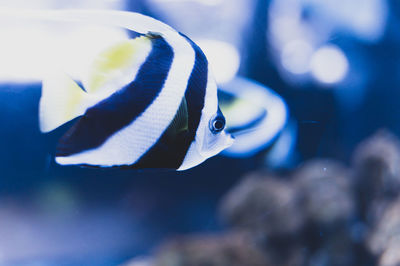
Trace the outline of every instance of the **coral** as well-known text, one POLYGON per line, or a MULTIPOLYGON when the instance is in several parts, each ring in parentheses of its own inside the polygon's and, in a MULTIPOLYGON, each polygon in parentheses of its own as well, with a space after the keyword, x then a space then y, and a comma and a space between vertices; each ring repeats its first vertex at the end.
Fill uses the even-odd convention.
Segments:
POLYGON ((326 225, 344 222, 350 219, 354 211, 355 205, 352 193, 352 185, 351 176, 346 168, 341 164, 331 160, 319 160, 321 159, 308 162, 298 169, 293 178, 296 189, 300 195, 300 200, 302 208, 310 222, 326 225))
POLYGON ((264 236, 273 236, 285 234, 292 234, 298 231, 304 225, 304 216, 299 207, 298 200, 298 195, 293 185, 287 181, 269 176, 267 178, 261 173, 256 173, 248 176, 229 192, 222 201, 221 208, 221 216, 228 224, 236 228, 245 229, 264 236))
POLYGON ((187 237, 178 238, 170 241, 161 246, 155 256, 155 260, 153 266, 201 266, 205 265, 210 266, 239 266, 243 265, 254 266, 265 266, 272 265, 260 249, 256 247, 250 238, 244 234, 236 233, 219 236, 209 236, 187 237))

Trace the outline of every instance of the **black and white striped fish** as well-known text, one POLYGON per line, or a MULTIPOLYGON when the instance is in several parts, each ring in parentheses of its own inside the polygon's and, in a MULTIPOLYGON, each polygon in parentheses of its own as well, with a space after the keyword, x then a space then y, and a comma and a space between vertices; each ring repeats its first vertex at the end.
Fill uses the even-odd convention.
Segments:
POLYGON ((78 117, 80 118, 59 141, 55 161, 62 165, 82 165, 104 167, 161 168, 186 170, 199 164, 230 146, 233 142, 231 136, 224 131, 225 119, 218 107, 217 86, 208 65, 207 59, 199 47, 187 37, 155 19, 137 13, 114 11, 19 11, 19 16, 47 19, 82 21, 93 22, 122 27, 140 33, 141 37, 117 44, 98 56, 80 85, 61 71, 55 71, 44 78, 39 113, 41 132, 49 132, 78 117))

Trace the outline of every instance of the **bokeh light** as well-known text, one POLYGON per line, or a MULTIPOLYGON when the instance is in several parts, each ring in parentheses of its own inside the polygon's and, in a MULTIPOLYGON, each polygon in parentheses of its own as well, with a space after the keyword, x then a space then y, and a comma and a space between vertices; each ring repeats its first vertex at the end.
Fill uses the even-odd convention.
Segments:
POLYGON ((287 70, 294 74, 303 74, 308 72, 310 68, 310 64, 311 58, 313 51, 312 45, 304 40, 295 40, 287 43, 284 47, 281 55, 281 59, 283 67, 287 70))
POLYGON ((217 82, 221 84, 228 82, 234 78, 238 70, 240 63, 240 57, 238 49, 231 44, 225 42, 213 40, 201 39, 195 42, 201 47, 207 58, 211 66, 217 82))
POLYGON ((314 77, 319 81, 323 83, 336 83, 342 81, 345 77, 348 72, 349 66, 348 60, 342 50, 336 46, 331 45, 327 45, 318 49, 313 55, 311 61, 311 70, 314 77))

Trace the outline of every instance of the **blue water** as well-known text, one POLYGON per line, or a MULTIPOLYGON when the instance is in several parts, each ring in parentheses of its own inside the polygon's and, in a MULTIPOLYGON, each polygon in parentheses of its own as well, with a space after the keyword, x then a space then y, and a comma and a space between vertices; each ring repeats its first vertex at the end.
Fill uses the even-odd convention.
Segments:
MULTIPOLYGON (((353 159, 353 152, 359 143, 382 128, 389 130, 395 136, 400 137, 400 31, 400 5, 394 1, 388 1, 387 20, 383 36, 375 42, 367 42, 355 34, 338 27, 329 32, 329 37, 317 46, 327 43, 338 46, 345 54, 349 62, 349 72, 343 80, 335 84, 327 85, 312 79, 295 79, 282 69, 276 49, 271 45, 272 37, 266 34, 271 27, 268 12, 273 1, 257 0, 254 6, 249 5, 252 14, 243 31, 240 45, 241 65, 239 74, 267 86, 282 96, 289 108, 291 121, 296 124, 297 132, 294 153, 287 158, 291 163, 282 168, 267 164, 265 158, 271 147, 250 158, 230 158, 219 156, 210 159, 200 166, 184 172, 144 170, 97 169, 77 167, 62 167, 54 163, 55 148, 58 140, 75 121, 71 122, 48 134, 41 134, 38 127, 38 107, 41 91, 41 83, 0 83, 0 265, 4 256, 11 265, 29 263, 41 265, 116 265, 136 256, 151 255, 159 244, 178 235, 190 235, 226 232, 227 228, 218 213, 221 200, 226 193, 246 175, 255 171, 272 172, 285 176, 311 159, 328 157, 350 165, 353 159)), ((176 14, 158 8, 153 1, 127 1, 127 9, 141 11, 180 27, 176 14)), ((319 243, 335 234, 337 228, 314 227, 310 223, 304 233, 312 244, 319 243)), ((360 210, 356 210, 349 224, 359 242, 363 241, 361 235, 368 229, 360 210)), ((358 260, 374 266, 378 257, 370 256, 363 245, 356 242, 355 253, 368 257, 358 260)), ((305 22, 310 20, 315 10, 305 5, 302 15, 305 22)), ((329 19, 321 20, 321 26, 330 23, 329 19)), ((306 250, 319 248, 304 246, 306 250)), ((326 262, 315 265, 331 265, 326 262)))

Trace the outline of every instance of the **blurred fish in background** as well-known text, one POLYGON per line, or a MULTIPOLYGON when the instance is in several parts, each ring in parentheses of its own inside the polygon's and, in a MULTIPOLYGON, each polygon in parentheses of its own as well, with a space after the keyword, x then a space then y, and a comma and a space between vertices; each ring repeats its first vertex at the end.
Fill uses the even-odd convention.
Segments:
POLYGON ((79 80, 94 57, 114 44, 137 36, 120 28, 78 23, 13 21, 1 16, 0 77, 0 120, 3 126, 0 132, 0 236, 0 264, 13 265, 35 263, 43 265, 119 265, 136 256, 129 265, 163 266, 210 265, 397 265, 399 180, 399 94, 396 89, 399 83, 399 26, 400 6, 397 1, 381 0, 324 1, 320 0, 209 0, 44 1, 3 1, 0 6, 9 8, 56 9, 99 9, 132 11, 151 16, 162 21, 188 36, 205 52, 216 78, 220 107, 226 118, 226 130, 235 136, 236 143, 219 155, 186 172, 136 171, 113 169, 93 169, 57 165, 54 161, 54 151, 58 141, 73 123, 68 123, 46 136, 40 134, 37 112, 41 91, 41 77, 48 72, 43 66, 47 56, 60 62, 73 78, 79 80), (366 140, 380 128, 387 128, 366 140))
POLYGON ((287 102, 293 118, 298 122, 298 140, 297 149, 302 160, 316 156, 332 156, 347 159, 359 141, 370 135, 378 128, 383 126, 397 132, 397 119, 392 115, 396 113, 396 105, 390 101, 396 97, 388 99, 385 90, 398 83, 394 74, 389 76, 395 78, 389 82, 387 77, 383 76, 395 69, 388 64, 395 64, 396 46, 396 32, 391 30, 396 20, 394 1, 377 0, 367 1, 289 1, 258 1, 252 26, 254 30, 248 39, 248 44, 254 48, 249 50, 245 70, 248 76, 268 85, 281 94, 287 102), (390 53, 393 57, 384 57, 385 52, 390 53), (391 85, 382 86, 381 81, 391 85), (260 34, 267 37, 259 38, 260 34), (270 75, 264 75, 266 70, 270 75))

